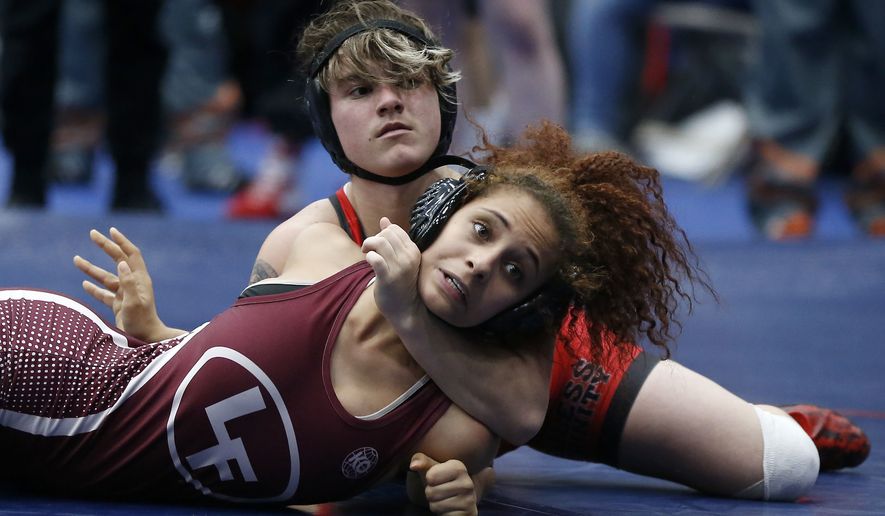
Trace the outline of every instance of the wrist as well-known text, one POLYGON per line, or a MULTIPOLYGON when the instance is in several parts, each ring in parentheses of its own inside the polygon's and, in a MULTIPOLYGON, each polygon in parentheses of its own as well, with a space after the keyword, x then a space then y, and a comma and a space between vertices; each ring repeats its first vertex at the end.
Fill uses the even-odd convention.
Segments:
POLYGON ((420 338, 425 338, 429 322, 433 316, 423 303, 419 303, 400 311, 397 316, 388 319, 401 339, 420 338))
POLYGON ((169 327, 162 322, 156 315, 146 336, 148 342, 156 342, 173 338, 185 333, 185 331, 169 327))

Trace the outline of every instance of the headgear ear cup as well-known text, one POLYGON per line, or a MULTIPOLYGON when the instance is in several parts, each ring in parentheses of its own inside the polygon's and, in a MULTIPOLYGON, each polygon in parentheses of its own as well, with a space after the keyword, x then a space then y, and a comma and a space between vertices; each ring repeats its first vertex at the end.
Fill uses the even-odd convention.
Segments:
POLYGON ((411 212, 410 220, 409 235, 421 251, 425 251, 436 238, 451 216, 463 204, 468 192, 466 179, 474 179, 481 180, 486 177, 487 168, 479 166, 475 166, 459 179, 448 178, 439 180, 431 184, 417 200, 411 212))
POLYGON ((530 334, 543 329, 547 321, 555 317, 560 317, 565 314, 545 313, 545 307, 556 305, 562 300, 555 298, 567 295, 567 290, 561 286, 547 286, 516 305, 494 316, 483 324, 482 328, 487 332, 498 335, 515 334, 530 334))
MULTIPOLYGON (((418 29, 397 21, 380 19, 352 26, 344 30, 331 39, 311 63, 306 80, 305 97, 307 108, 315 134, 320 140, 336 165, 343 171, 372 181, 395 185, 404 184, 417 178, 433 169, 425 165, 405 176, 393 177, 382 176, 362 169, 347 158, 344 152, 332 121, 328 95, 322 88, 317 77, 319 72, 329 59, 345 40, 361 32, 377 28, 385 28, 397 31, 428 47, 439 47, 438 43, 425 35, 418 29)), ((456 85, 452 84, 441 87, 438 95, 441 119, 439 140, 431 158, 446 154, 450 146, 457 116, 457 94, 456 85)))
POLYGON ((466 186, 464 182, 456 179, 446 178, 432 183, 418 199, 413 208, 410 219, 409 236, 422 252, 434 241, 452 213, 455 206, 460 205, 461 198, 466 192, 466 186))

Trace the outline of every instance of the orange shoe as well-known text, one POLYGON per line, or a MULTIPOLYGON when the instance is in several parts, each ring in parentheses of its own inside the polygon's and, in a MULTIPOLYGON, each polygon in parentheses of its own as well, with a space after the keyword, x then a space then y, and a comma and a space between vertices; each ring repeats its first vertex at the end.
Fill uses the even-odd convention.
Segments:
POLYGON ((820 167, 809 158, 791 152, 771 141, 763 141, 758 144, 758 154, 747 179, 749 211, 754 224, 763 236, 769 240, 780 241, 802 239, 810 237, 814 229, 818 201, 815 190, 815 183, 820 167))
POLYGON ((885 236, 885 169, 876 172, 861 180, 853 179, 845 195, 845 201, 852 215, 860 229, 868 236, 880 238, 885 236))
POLYGON ((820 471, 830 471, 850 467, 856 467, 865 461, 870 452, 871 445, 868 437, 861 429, 844 416, 832 410, 807 404, 780 407, 794 418, 812 439, 818 449, 820 457, 820 471))

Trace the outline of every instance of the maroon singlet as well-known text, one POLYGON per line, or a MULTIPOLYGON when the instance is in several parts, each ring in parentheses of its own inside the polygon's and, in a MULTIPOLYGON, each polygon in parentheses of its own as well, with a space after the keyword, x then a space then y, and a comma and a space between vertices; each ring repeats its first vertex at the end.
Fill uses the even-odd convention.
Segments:
POLYGON ((347 498, 371 486, 390 468, 409 458, 405 456, 451 404, 432 382, 420 381, 402 399, 366 420, 352 416, 339 403, 330 381, 330 353, 346 316, 372 276, 372 269, 363 261, 319 283, 292 292, 241 299, 209 323, 182 337, 166 342, 146 344, 120 333, 83 305, 58 294, 28 290, 0 290, 0 445, 7 468, 33 485, 82 495, 125 496, 171 499, 204 496, 243 502, 315 503, 347 498))

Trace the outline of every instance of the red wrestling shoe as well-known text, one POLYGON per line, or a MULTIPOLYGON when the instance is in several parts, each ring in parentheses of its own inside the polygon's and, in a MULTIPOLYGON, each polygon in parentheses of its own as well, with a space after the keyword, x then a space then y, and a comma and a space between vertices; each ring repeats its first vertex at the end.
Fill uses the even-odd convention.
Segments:
POLYGON ((870 442, 866 434, 846 417, 832 410, 807 404, 780 407, 794 418, 812 439, 819 452, 820 458, 820 471, 827 471, 836 470, 848 467, 856 467, 865 461, 870 451, 870 442))

